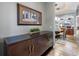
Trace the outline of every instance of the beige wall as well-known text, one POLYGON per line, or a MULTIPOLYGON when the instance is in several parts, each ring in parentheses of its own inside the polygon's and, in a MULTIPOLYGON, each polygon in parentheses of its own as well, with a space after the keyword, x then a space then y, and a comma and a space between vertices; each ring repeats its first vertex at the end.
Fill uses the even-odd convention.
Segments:
MULTIPOLYGON (((54 25, 50 23, 51 21, 53 24, 52 18, 53 14, 52 15, 50 19, 47 18, 50 16, 47 16, 52 14, 48 14, 52 12, 53 13, 52 11, 53 11, 52 9, 51 12, 46 12, 51 10, 49 9, 48 7, 51 7, 49 6, 46 8, 46 4, 48 3, 41 2, 37 3, 39 2, 34 2, 22 3, 24 2, 20 3, 29 7, 39 11, 42 12, 42 26, 26 26, 28 25, 24 26, 18 26, 17 23, 17 5, 16 7, 17 3, 14 2, 10 3, 12 2, 8 3, 10 2, 6 2, 4 3, 0 3, 0 38, 11 36, 14 36, 22 34, 28 33, 30 28, 37 27, 38 27, 42 30, 50 30, 52 29, 48 29, 50 25, 54 25), (50 10, 47 10, 48 9, 50 10), (47 14, 47 15, 46 16, 46 14, 47 14), (47 21, 46 22, 46 20, 47 20, 47 21), (48 22, 48 21, 49 21, 50 22, 48 22)), ((52 6, 52 8, 53 8, 53 7, 52 6)))

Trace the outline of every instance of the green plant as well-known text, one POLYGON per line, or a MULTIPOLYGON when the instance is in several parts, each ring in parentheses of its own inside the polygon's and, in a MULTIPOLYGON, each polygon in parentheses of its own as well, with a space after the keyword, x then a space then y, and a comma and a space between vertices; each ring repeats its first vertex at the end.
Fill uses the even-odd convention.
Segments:
POLYGON ((41 30, 38 28, 33 28, 29 30, 31 31, 29 32, 36 32, 41 30))

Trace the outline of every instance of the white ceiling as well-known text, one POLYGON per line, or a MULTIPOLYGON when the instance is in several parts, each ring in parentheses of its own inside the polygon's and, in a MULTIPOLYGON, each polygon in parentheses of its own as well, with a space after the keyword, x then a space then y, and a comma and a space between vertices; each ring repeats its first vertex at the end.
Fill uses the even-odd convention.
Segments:
POLYGON ((54 3, 58 5, 56 6, 55 7, 55 11, 56 15, 58 15, 70 13, 76 12, 77 7, 79 4, 79 2, 58 2, 54 3), (59 10, 56 9, 59 8, 59 10))

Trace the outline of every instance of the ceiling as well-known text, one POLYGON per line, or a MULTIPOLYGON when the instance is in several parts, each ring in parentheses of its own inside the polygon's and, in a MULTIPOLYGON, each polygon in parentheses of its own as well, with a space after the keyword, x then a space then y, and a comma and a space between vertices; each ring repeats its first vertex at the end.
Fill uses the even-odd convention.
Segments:
POLYGON ((55 5, 55 11, 56 15, 60 15, 69 13, 73 13, 76 12, 77 7, 79 4, 78 2, 56 2, 55 5))

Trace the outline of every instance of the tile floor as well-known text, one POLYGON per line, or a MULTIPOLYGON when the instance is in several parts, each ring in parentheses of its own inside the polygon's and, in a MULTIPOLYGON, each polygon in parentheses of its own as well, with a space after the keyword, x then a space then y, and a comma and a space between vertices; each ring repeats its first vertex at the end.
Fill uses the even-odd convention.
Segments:
POLYGON ((54 49, 51 49, 49 53, 48 52, 47 56, 78 56, 79 54, 79 47, 76 42, 75 38, 72 36, 67 36, 66 40, 58 40, 56 41, 54 49))

